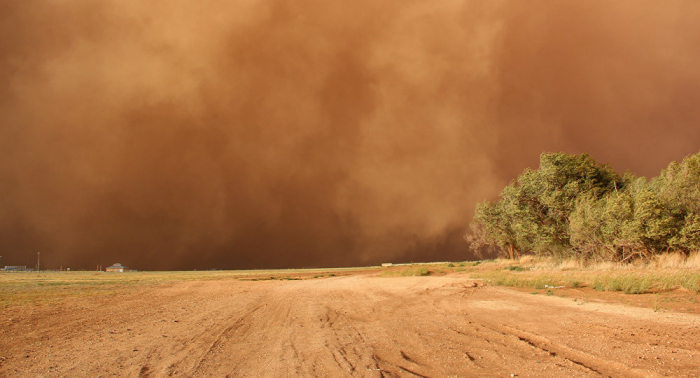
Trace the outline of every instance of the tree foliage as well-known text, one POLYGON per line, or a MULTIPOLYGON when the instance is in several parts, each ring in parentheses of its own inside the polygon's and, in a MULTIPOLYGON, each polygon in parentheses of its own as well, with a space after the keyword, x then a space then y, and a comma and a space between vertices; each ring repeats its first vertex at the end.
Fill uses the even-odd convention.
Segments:
POLYGON ((539 169, 527 170, 502 190, 496 201, 478 203, 472 229, 480 236, 474 240, 499 248, 503 254, 513 258, 523 253, 597 260, 625 261, 673 250, 687 252, 700 249, 700 153, 686 157, 681 163, 674 162, 657 177, 649 181, 629 174, 621 175, 608 166, 597 162, 586 154, 570 155, 563 153, 543 153, 540 157, 539 169))

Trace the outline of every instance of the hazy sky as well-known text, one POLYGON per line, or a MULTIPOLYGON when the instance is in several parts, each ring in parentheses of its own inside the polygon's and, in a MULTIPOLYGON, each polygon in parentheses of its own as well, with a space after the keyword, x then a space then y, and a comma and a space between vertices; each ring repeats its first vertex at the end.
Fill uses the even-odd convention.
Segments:
POLYGON ((87 268, 119 262, 136 269, 251 268, 365 265, 389 261, 463 260, 469 258, 463 239, 477 201, 492 198, 525 167, 536 165, 541 151, 586 152, 619 170, 654 176, 668 163, 700 149, 700 3, 695 0, 533 1, 301 0, 157 0, 151 1, 93 0, 34 0, 0 2, 0 256, 0 265, 33 265, 40 250, 43 268, 87 268))

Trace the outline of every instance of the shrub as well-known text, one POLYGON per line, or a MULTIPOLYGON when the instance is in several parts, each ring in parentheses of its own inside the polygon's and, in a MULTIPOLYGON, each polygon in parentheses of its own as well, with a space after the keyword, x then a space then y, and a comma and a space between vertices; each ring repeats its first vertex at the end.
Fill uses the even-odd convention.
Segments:
POLYGON ((700 273, 696 273, 687 276, 682 279, 681 285, 685 288, 695 293, 700 293, 700 273))
POLYGON ((408 268, 401 272, 401 276, 426 276, 430 274, 429 270, 425 267, 410 267, 412 268, 408 268))
POLYGON ((385 271, 380 274, 381 277, 396 277, 401 276, 405 277, 410 276, 426 276, 430 274, 430 271, 425 267, 416 266, 418 267, 410 267, 401 271, 397 270, 389 270, 385 271))
POLYGON ((627 294, 641 294, 650 292, 651 286, 651 281, 648 279, 640 276, 629 274, 615 274, 611 275, 603 275, 595 278, 592 287, 598 291, 621 291, 627 294))
POLYGON ((582 281, 574 280, 570 282, 569 285, 572 288, 581 288, 583 285, 582 281))

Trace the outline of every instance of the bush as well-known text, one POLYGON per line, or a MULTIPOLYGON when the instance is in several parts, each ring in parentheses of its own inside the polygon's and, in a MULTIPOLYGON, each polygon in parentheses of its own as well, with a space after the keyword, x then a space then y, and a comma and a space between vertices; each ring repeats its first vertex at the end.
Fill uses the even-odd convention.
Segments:
POLYGON ((580 281, 576 280, 569 282, 569 286, 572 288, 579 288, 583 287, 583 283, 580 281))

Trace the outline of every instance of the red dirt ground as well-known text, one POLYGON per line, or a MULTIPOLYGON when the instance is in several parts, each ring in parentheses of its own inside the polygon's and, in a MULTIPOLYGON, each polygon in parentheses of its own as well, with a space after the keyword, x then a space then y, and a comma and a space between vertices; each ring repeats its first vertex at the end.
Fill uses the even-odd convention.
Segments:
POLYGON ((700 315, 627 305, 543 295, 502 288, 481 286, 465 274, 451 274, 444 276, 382 278, 367 272, 337 277, 291 281, 247 281, 237 280, 181 282, 133 288, 116 297, 91 300, 75 298, 57 306, 16 306, 0 309, 0 377, 98 377, 119 376, 142 377, 284 377, 288 376, 433 377, 571 377, 604 376, 623 377, 700 376, 700 315))

